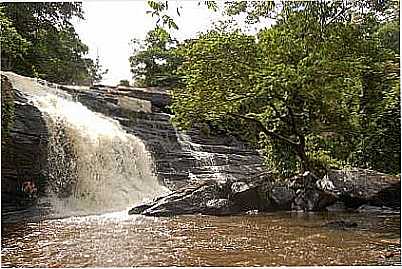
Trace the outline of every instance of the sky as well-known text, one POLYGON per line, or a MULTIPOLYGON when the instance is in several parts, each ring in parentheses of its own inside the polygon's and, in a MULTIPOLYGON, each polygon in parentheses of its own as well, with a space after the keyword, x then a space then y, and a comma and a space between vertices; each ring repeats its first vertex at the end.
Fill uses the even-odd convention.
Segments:
MULTIPOLYGON (((116 85, 121 80, 126 79, 130 81, 132 80, 128 58, 133 53, 129 42, 134 38, 143 40, 149 30, 153 29, 157 20, 145 12, 150 9, 146 1, 84 1, 83 5, 85 20, 78 20, 72 21, 81 39, 89 48, 89 57, 94 59, 99 55, 101 65, 109 70, 102 81, 103 84, 112 85, 116 85)), ((172 31, 173 36, 180 40, 197 36, 198 32, 206 30, 212 26, 212 22, 217 21, 222 18, 219 14, 208 10, 205 5, 198 6, 197 1, 169 1, 170 10, 176 11, 176 6, 183 6, 181 16, 176 16, 175 21, 179 27, 179 31, 172 31)))

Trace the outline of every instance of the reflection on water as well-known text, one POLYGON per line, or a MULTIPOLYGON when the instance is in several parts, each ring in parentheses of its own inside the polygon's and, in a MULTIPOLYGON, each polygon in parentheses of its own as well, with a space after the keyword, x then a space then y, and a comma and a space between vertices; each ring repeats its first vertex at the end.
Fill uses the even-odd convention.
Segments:
POLYGON ((2 267, 75 267, 94 266, 98 267, 135 266, 242 266, 313 265, 367 265, 400 264, 400 215, 338 214, 327 213, 315 214, 279 213, 259 215, 224 217, 202 216, 183 216, 168 218, 155 218, 139 216, 128 216, 125 211, 103 215, 47 220, 32 222, 2 224, 2 267), (326 222, 339 219, 357 222, 358 228, 338 229, 321 227, 326 222))

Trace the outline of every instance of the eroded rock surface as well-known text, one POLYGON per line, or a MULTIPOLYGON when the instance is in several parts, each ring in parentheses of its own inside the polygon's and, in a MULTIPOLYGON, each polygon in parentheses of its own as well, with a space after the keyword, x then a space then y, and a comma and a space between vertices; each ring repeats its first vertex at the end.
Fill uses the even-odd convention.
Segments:
POLYGON ((309 173, 287 180, 275 180, 269 174, 246 181, 241 181, 220 183, 212 180, 197 186, 186 187, 166 196, 158 198, 146 204, 139 205, 130 210, 129 214, 142 214, 150 216, 168 216, 186 214, 226 215, 244 213, 252 211, 263 212, 283 210, 312 211, 322 211, 327 210, 332 206, 341 206, 341 210, 355 210, 360 213, 365 207, 361 205, 372 205, 374 200, 377 209, 382 207, 388 210, 390 205, 394 206, 394 210, 400 208, 400 199, 393 195, 386 196, 382 193, 389 191, 399 182, 397 177, 388 176, 370 171, 365 172, 372 175, 364 181, 356 180, 363 185, 354 184, 355 189, 359 195, 358 199, 359 203, 350 203, 350 196, 354 194, 343 185, 344 180, 338 176, 346 174, 353 177, 361 175, 365 171, 356 169, 349 171, 330 171, 331 178, 325 178, 326 185, 321 181, 313 182, 309 173), (323 188, 333 183, 334 188, 329 189, 323 188), (343 191, 335 191, 335 186, 343 191))
MULTIPOLYGON (((17 89, 13 89, 14 97, 14 112, 13 123, 9 132, 9 139, 2 141, 1 176, 2 212, 29 203, 33 196, 24 192, 23 184, 31 184, 40 185, 43 178, 46 166, 48 135, 48 130, 44 119, 40 111, 30 103, 25 95, 17 89)), ((2 75, 2 87, 12 87, 7 78, 2 75)))

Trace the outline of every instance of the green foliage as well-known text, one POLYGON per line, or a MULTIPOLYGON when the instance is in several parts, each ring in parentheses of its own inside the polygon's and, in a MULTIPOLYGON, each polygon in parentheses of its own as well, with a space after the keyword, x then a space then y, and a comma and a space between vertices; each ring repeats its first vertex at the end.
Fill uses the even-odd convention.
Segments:
POLYGON ((128 86, 126 87, 130 86, 130 84, 128 80, 120 80, 119 85, 124 86, 128 86))
MULTIPOLYGON (((2 8, 0 5, 0 22, 1 34, 0 38, 1 48, 1 55, 10 55, 12 61, 17 58, 22 58, 26 53, 29 44, 26 39, 23 38, 16 30, 12 23, 9 19, 4 13, 2 8)), ((1 64, 3 68, 7 69, 11 61, 7 61, 8 59, 2 56, 1 60, 3 60, 1 64)))
POLYGON ((108 73, 108 69, 103 69, 102 65, 100 64, 100 60, 98 55, 94 63, 91 59, 83 59, 87 62, 86 67, 88 71, 89 81, 90 79, 91 84, 100 82, 102 79, 104 75, 108 73))
POLYGON ((2 28, 5 23, 5 36, 2 29, 2 45, 4 40, 5 46, 2 47, 2 69, 16 72, 22 75, 39 77, 54 82, 71 84, 89 82, 93 80, 99 80, 99 73, 94 72, 98 67, 99 62, 94 63, 91 59, 84 58, 88 51, 88 47, 82 43, 70 21, 74 17, 83 18, 81 3, 62 2, 52 3, 48 2, 42 3, 18 3, 1 3, 1 14, 2 28))
POLYGON ((250 75, 256 64, 256 49, 254 37, 244 35, 238 32, 232 33, 221 33, 214 31, 202 35, 197 39, 180 48, 177 52, 185 59, 179 69, 179 73, 185 82, 185 86, 173 91, 172 95, 173 101, 172 107, 175 112, 177 122, 182 126, 188 127, 191 123, 203 120, 218 120, 229 112, 238 110, 242 104, 242 97, 246 98, 252 87, 253 82, 251 80, 250 75))
POLYGON ((176 52, 175 46, 177 42, 170 35, 165 29, 158 27, 153 30, 149 31, 143 44, 138 40, 133 40, 134 50, 134 54, 129 59, 133 75, 138 86, 168 86, 175 85, 178 81, 178 79, 174 72, 181 61, 176 52))
POLYGON ((245 13, 246 15, 245 22, 251 24, 258 23, 262 17, 273 17, 275 13, 275 9, 276 5, 274 1, 232 1, 225 3, 225 13, 230 16, 234 16, 245 13))
MULTIPOLYGON (((260 31, 256 38, 236 32, 212 30, 179 47, 177 52, 184 61, 177 70, 183 82, 172 91, 174 120, 179 127, 187 128, 200 122, 224 123, 228 130, 233 130, 233 126, 240 126, 242 135, 260 146, 264 151, 271 169, 283 175, 288 175, 301 170, 312 170, 321 176, 330 168, 349 164, 372 168, 388 172, 400 172, 399 44, 399 16, 387 20, 384 13, 397 14, 388 8, 394 7, 362 2, 320 2, 282 2, 282 10, 277 17, 277 23, 273 27, 260 31)), ((232 15, 247 11, 249 3, 241 2, 233 5, 232 15)))
MULTIPOLYGON (((170 29, 179 30, 179 28, 171 14, 169 14, 169 1, 148 1, 147 3, 151 10, 149 10, 145 13, 152 15, 150 16, 157 18, 156 25, 157 28, 162 28, 166 26, 170 29)), ((202 2, 209 10, 216 11, 218 10, 218 6, 216 1, 199 1, 198 4, 200 6, 202 2)), ((179 17, 181 15, 180 11, 182 7, 177 5, 179 4, 176 1, 176 13, 179 17)))

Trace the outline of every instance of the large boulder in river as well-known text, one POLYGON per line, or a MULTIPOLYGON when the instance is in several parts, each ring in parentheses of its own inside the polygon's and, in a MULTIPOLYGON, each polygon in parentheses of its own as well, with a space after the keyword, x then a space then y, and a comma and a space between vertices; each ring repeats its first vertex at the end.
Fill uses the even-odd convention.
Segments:
POLYGON ((232 214, 239 211, 235 204, 226 198, 227 194, 224 187, 216 181, 208 181, 203 184, 196 186, 187 187, 187 188, 173 192, 165 196, 157 198, 150 202, 142 205, 137 206, 130 210, 128 214, 141 214, 149 216, 166 216, 188 214, 195 214, 199 213, 204 214, 221 215, 232 214))
POLYGON ((333 210, 333 206, 336 205, 336 210, 343 209, 356 209, 363 204, 370 205, 400 208, 400 178, 396 176, 391 176, 375 171, 355 168, 348 170, 332 170, 322 179, 316 180, 309 173, 293 178, 290 184, 296 191, 297 195, 292 204, 292 209, 298 210, 309 211, 333 210))
POLYGON ((228 181, 223 183, 212 180, 206 181, 199 185, 186 187, 162 197, 157 198, 148 203, 139 205, 130 210, 128 214, 141 214, 151 216, 168 216, 186 214, 226 215, 244 213, 253 210, 261 211, 290 210, 291 201, 294 197, 294 191, 276 182, 271 182, 270 177, 264 177, 260 179, 252 182, 246 182, 240 181, 232 182, 228 181))
POLYGON ((400 201, 401 193, 400 176, 393 176, 370 170, 364 169, 356 169, 344 170, 331 170, 327 176, 317 182, 317 188, 332 196, 336 197, 338 201, 343 202, 346 208, 351 208, 355 209, 364 204, 379 206, 383 206, 396 208, 400 208, 401 200, 400 201))

